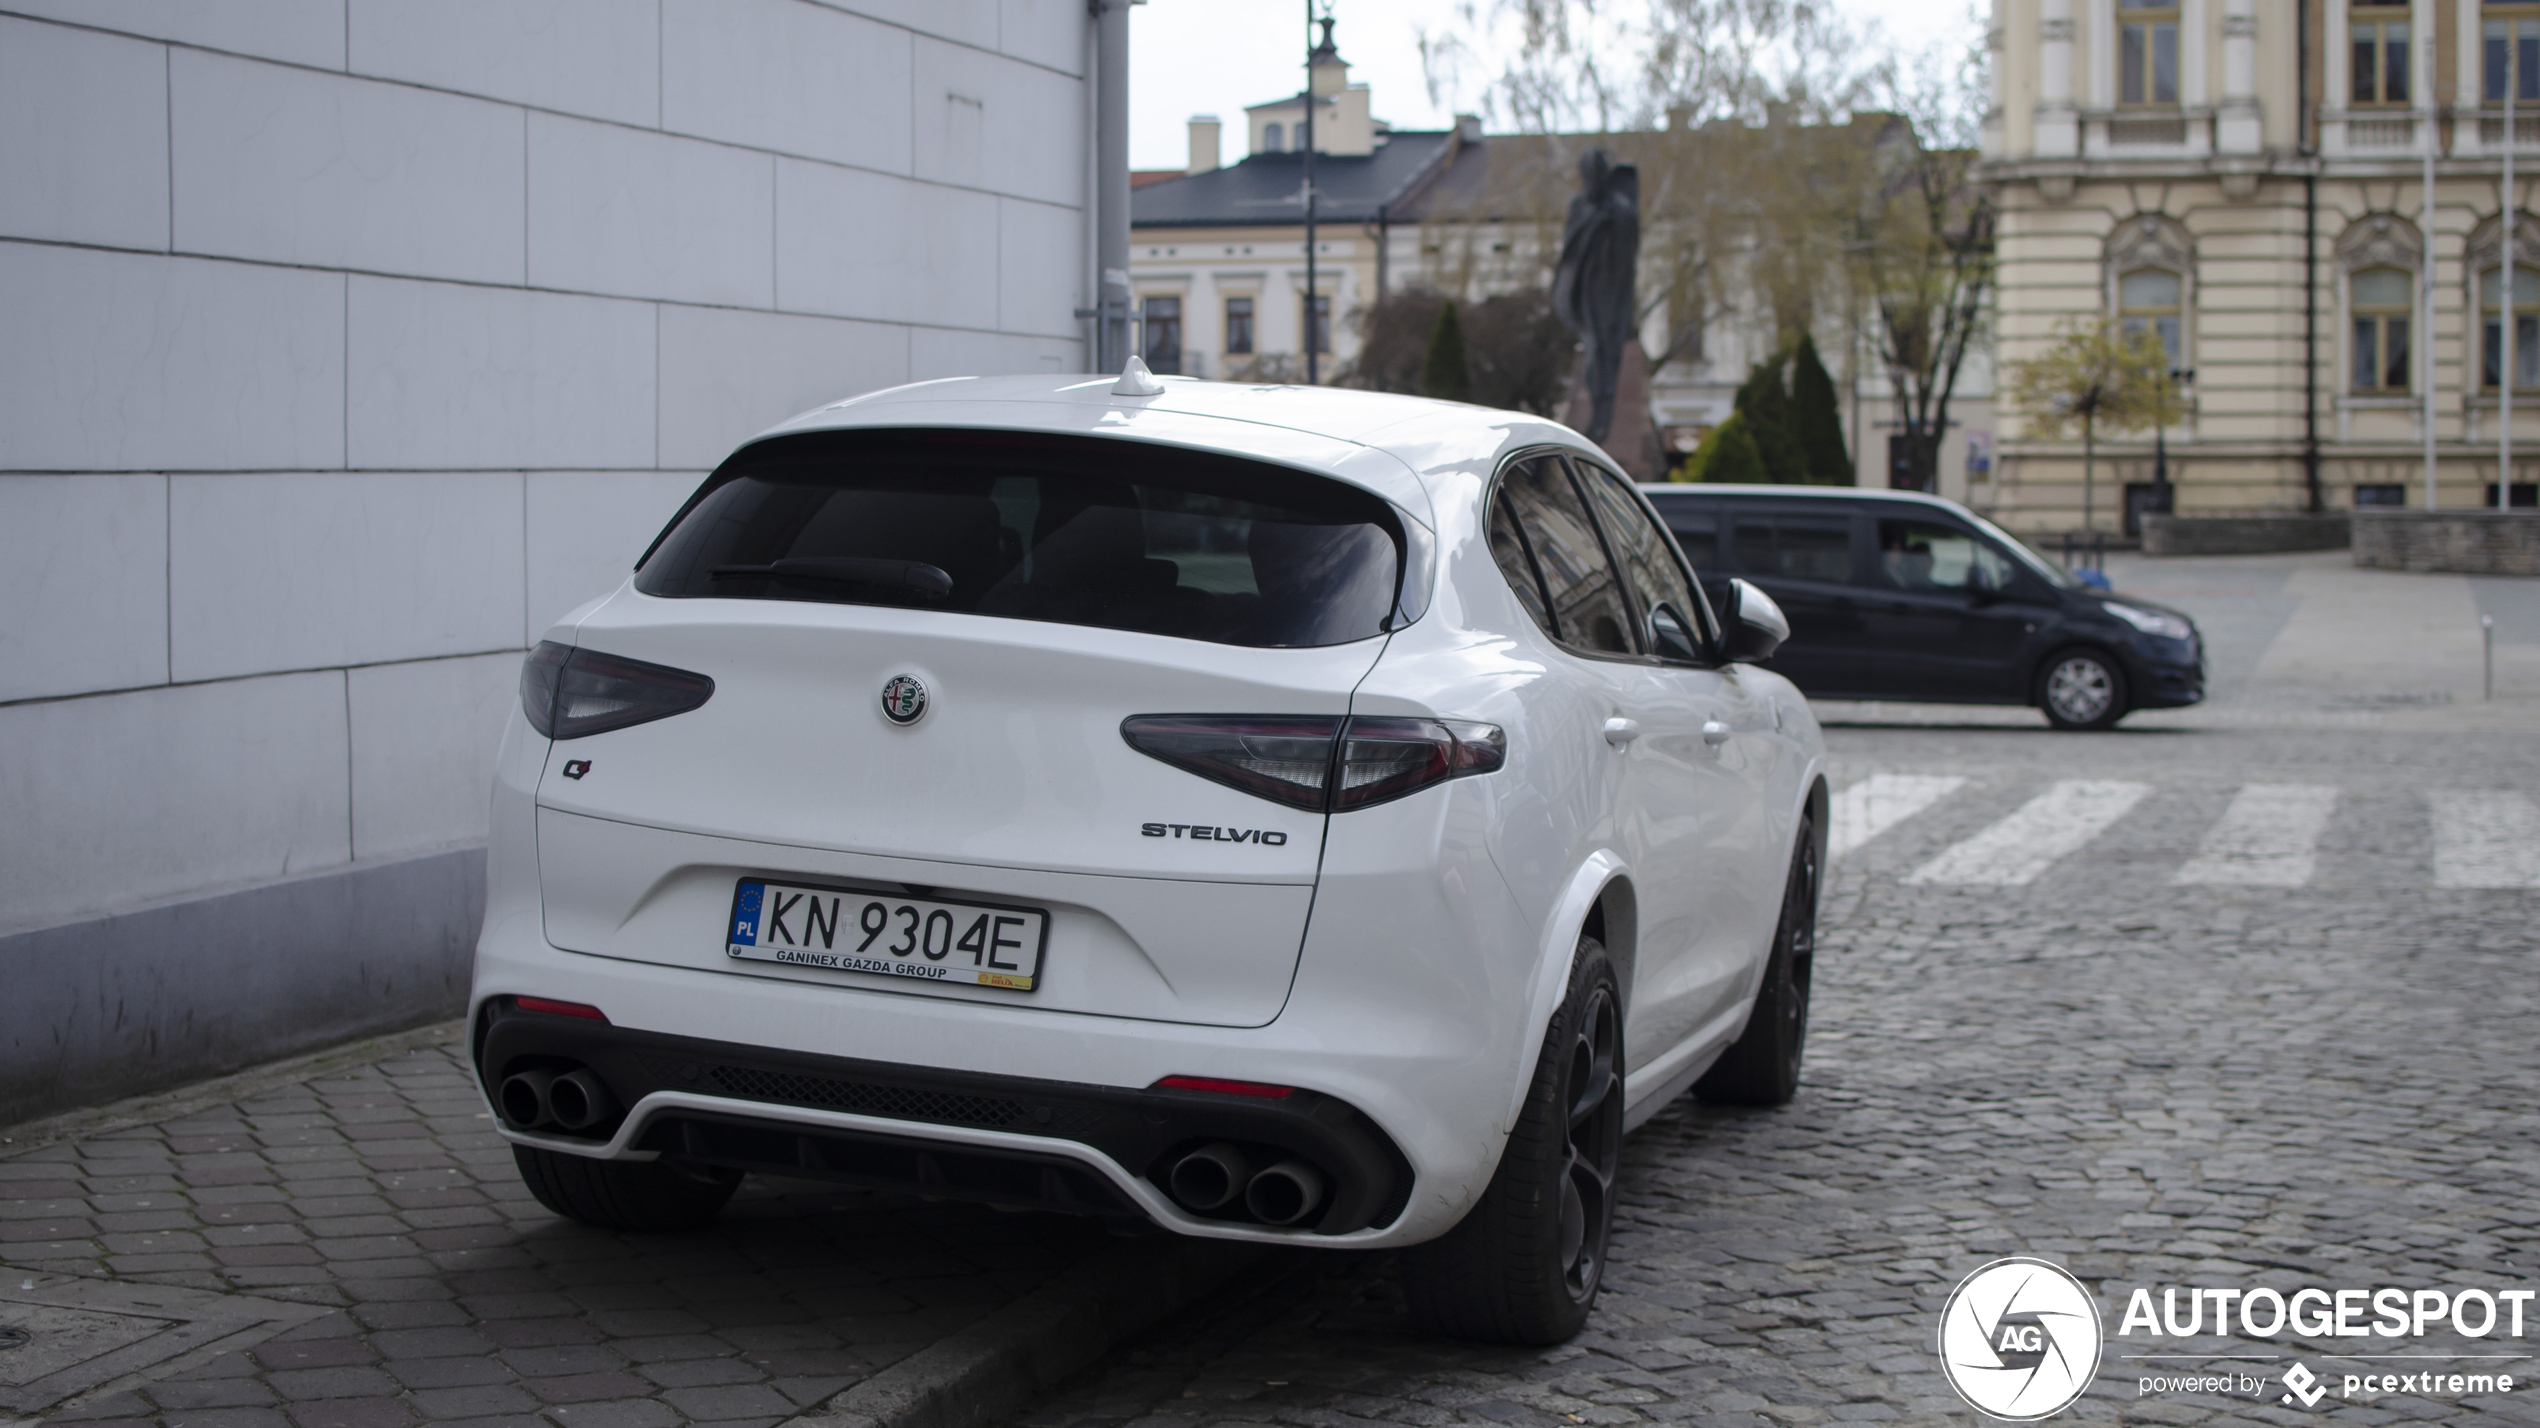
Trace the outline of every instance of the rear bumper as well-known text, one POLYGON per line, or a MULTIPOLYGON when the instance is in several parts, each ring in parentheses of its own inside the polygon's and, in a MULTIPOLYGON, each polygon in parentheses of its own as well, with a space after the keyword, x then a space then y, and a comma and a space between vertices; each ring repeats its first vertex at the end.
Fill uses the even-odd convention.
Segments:
MULTIPOLYGON (((1541 1039, 1576 922, 1554 930, 1518 903, 1471 829, 1490 825, 1491 780, 1466 779, 1335 821, 1287 1002, 1262 1026, 1226 1026, 1060 1010, 1032 998, 962 999, 915 995, 881 981, 760 976, 752 966, 685 967, 564 950, 547 940, 531 790, 548 748, 515 716, 498 761, 485 924, 477 946, 472 1012, 510 995, 554 998, 599 1007, 616 1029, 751 1050, 754 1055, 851 1061, 922 1075, 979 1076, 1137 1096, 1169 1074, 1295 1086, 1355 1109, 1407 1163, 1410 1189, 1400 1213, 1339 1234, 1201 1219, 1172 1204, 1131 1154, 1029 1128, 904 1119, 813 1103, 781 1103, 679 1089, 639 1090, 620 1098, 637 1133, 675 1108, 688 1118, 721 1118, 1061 1159, 1095 1177, 1156 1223, 1192 1236, 1374 1248, 1425 1242, 1452 1228, 1481 1194, 1496 1167, 1541 1039)), ((597 1142, 520 1131, 495 1121, 516 1142, 597 1157, 646 1158, 663 1153, 629 1134, 597 1142)), ((726 1164, 764 1161, 724 1145, 715 1152, 726 1164)), ((699 928, 710 946, 725 910, 699 928)))
POLYGON ((1245 1228, 1240 1207, 1206 1218, 1176 1205, 1161 1188, 1174 1161, 1203 1145, 1224 1142, 1244 1146, 1261 1166, 1296 1156, 1328 1176, 1331 1189, 1307 1223, 1277 1236, 1325 1239, 1392 1225, 1408 1201, 1412 1170, 1399 1149, 1367 1117, 1336 1097, 1305 1090, 1275 1099, 1172 1090, 1136 1090, 805 1054, 628 1029, 593 1020, 522 1010, 498 997, 478 1010, 470 1051, 482 1083, 491 1089, 516 1071, 589 1068, 625 1109, 580 1133, 530 1129, 499 1118, 504 1133, 519 1143, 601 1158, 673 1158, 758 1172, 840 1180, 1044 1209, 1147 1219, 1185 1233, 1221 1234, 1245 1228))

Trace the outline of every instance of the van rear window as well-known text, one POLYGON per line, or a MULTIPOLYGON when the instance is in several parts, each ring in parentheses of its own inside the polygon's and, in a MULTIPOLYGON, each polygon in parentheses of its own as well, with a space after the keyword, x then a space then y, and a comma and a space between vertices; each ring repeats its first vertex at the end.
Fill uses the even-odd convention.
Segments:
POLYGON ((1241 458, 1112 439, 958 430, 857 430, 784 436, 743 449, 712 475, 638 566, 636 589, 656 597, 756 599, 882 605, 1111 628, 1253 647, 1319 647, 1365 639, 1416 617, 1421 600, 1397 611, 1407 527, 1384 499, 1332 479, 1241 458))

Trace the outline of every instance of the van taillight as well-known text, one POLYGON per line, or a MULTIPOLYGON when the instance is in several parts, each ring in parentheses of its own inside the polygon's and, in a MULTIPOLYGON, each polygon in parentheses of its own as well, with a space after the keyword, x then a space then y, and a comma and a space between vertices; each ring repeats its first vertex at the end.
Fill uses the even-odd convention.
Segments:
POLYGON ((1307 716, 1195 715, 1138 715, 1122 721, 1123 739, 1141 752, 1202 777, 1287 806, 1310 811, 1345 811, 1391 801, 1450 778, 1496 771, 1505 762, 1505 735, 1497 726, 1466 721, 1395 717, 1323 718, 1307 716))
POLYGON ((525 659, 521 680, 521 699, 526 719, 539 734, 558 740, 574 739, 680 714, 704 705, 714 692, 714 680, 701 674, 542 641, 525 659))

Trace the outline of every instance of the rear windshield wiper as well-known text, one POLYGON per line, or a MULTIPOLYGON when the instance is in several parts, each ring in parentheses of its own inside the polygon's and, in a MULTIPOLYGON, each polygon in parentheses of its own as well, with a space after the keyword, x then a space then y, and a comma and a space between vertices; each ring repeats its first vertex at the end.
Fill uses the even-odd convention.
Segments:
POLYGON ((713 567, 711 575, 717 578, 771 578, 878 586, 905 591, 929 599, 939 599, 951 594, 955 583, 949 574, 935 565, 915 561, 883 558, 825 556, 821 557, 786 557, 765 565, 725 565, 713 567))

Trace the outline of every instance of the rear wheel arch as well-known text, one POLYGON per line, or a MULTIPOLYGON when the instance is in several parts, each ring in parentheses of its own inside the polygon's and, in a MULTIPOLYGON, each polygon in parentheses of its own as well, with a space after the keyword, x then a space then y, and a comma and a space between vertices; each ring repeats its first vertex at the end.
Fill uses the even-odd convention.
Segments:
POLYGON ((1616 875, 1603 886, 1589 908, 1577 935, 1596 938, 1603 946, 1614 969, 1626 1022, 1632 1001, 1636 958, 1638 913, 1636 892, 1628 875, 1616 875))

